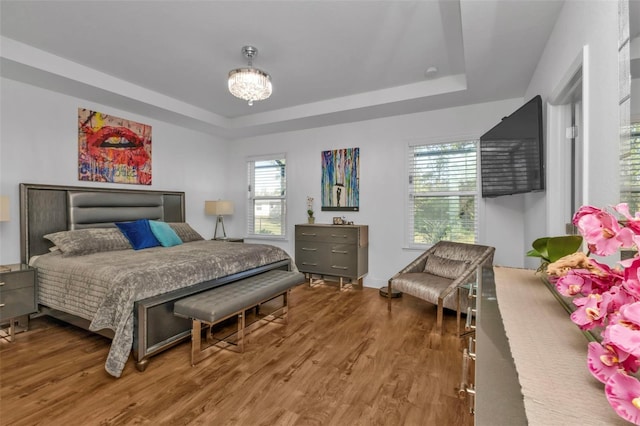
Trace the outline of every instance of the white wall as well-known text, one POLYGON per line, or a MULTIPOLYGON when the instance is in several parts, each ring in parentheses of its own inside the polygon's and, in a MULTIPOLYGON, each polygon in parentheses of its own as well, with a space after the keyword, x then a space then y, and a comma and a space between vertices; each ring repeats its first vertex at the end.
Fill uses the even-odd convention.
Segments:
MULTIPOLYGON (((567 74, 576 59, 582 57, 586 46, 587 57, 583 65, 583 94, 585 107, 584 122, 584 136, 586 150, 583 203, 602 207, 619 202, 619 165, 618 50, 618 1, 593 1, 569 1, 565 3, 527 90, 525 100, 539 93, 546 102, 567 74)), ((527 199, 524 220, 526 241, 530 242, 539 237, 549 235, 548 230, 563 227, 561 223, 549 223, 560 220, 547 215, 546 211, 555 211, 556 205, 546 205, 546 201, 559 199, 554 197, 539 198, 532 194, 527 199)), ((554 190, 554 179, 563 175, 561 170, 547 169, 547 175, 552 177, 547 183, 548 192, 554 190)), ((561 140, 547 140, 547 155, 554 155, 561 140)), ((536 259, 528 259, 527 266, 536 267, 536 259)))
MULTIPOLYGON (((244 173, 237 181, 230 183, 237 207, 234 219, 238 219, 232 227, 227 227, 227 234, 244 234, 243 221, 246 216, 246 157, 253 155, 283 153, 287 155, 288 208, 287 241, 268 241, 294 254, 293 225, 306 222, 306 197, 311 196, 319 201, 321 186, 321 152, 330 149, 360 147, 360 211, 343 214, 348 220, 369 225, 369 273, 364 280, 365 286, 376 287, 384 285, 391 276, 417 256, 419 251, 405 249, 406 199, 407 177, 405 162, 408 144, 427 143, 455 137, 478 137, 499 122, 500 118, 509 114, 522 105, 521 98, 349 124, 257 137, 231 142, 229 167, 244 173)), ((488 203, 485 209, 481 205, 480 242, 497 246, 496 263, 505 265, 522 266, 523 256, 522 196, 503 197, 503 204, 488 203)), ((343 212, 322 212, 316 204, 316 223, 330 223, 333 216, 342 216, 343 212)))
POLYGON ((0 194, 11 196, 11 222, 0 222, 0 264, 18 263, 20 259, 19 220, 19 183, 32 183, 106 187, 113 188, 175 190, 186 191, 186 205, 187 221, 205 237, 213 237, 214 218, 204 216, 204 200, 226 198, 227 164, 227 143, 212 136, 109 107, 3 78, 0 81, 1 102, 0 127, 0 194), (148 186, 79 182, 77 176, 77 111, 80 106, 152 125, 152 185, 148 186))

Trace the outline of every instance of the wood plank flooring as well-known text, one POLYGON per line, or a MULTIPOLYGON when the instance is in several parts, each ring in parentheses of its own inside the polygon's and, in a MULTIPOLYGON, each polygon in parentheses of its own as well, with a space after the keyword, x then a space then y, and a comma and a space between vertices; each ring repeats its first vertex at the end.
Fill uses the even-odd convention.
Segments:
POLYGON ((33 318, 29 332, 18 334, 15 343, 0 343, 0 425, 128 425, 132 424, 211 425, 473 425, 473 417, 468 414, 466 402, 458 397, 461 363, 461 348, 455 333, 455 313, 445 314, 445 334, 441 337, 434 334, 436 313, 434 306, 406 295, 394 301, 391 315, 387 314, 386 301, 374 288, 341 292, 331 285, 309 286, 303 284, 292 291, 289 325, 269 324, 248 336, 244 354, 222 351, 191 368, 189 341, 152 358, 145 373, 138 372, 130 358, 121 378, 115 379, 103 371, 110 340, 46 317, 33 318))

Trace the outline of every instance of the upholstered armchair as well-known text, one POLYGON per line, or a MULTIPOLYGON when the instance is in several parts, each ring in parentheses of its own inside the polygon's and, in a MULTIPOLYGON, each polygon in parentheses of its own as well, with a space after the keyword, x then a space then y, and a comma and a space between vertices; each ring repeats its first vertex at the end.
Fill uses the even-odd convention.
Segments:
POLYGON ((466 312, 468 304, 468 290, 462 286, 459 301, 457 295, 457 288, 476 279, 476 273, 481 265, 493 265, 494 247, 472 244, 447 241, 440 241, 431 247, 399 272, 389 279, 387 295, 388 299, 388 310, 391 311, 391 298, 393 289, 397 290, 437 305, 437 332, 442 334, 443 312, 444 308, 466 312))

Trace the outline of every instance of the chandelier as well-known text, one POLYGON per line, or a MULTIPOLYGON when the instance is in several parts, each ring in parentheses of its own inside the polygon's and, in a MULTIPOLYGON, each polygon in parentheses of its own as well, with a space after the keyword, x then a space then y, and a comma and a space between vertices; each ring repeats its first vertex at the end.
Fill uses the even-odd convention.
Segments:
POLYGON ((259 101, 269 98, 272 92, 271 78, 269 74, 252 66, 252 60, 258 55, 258 50, 252 46, 244 46, 242 49, 242 54, 248 61, 248 67, 234 69, 229 72, 228 79, 228 87, 231 94, 241 99, 248 101, 248 105, 252 106, 254 101, 259 101))

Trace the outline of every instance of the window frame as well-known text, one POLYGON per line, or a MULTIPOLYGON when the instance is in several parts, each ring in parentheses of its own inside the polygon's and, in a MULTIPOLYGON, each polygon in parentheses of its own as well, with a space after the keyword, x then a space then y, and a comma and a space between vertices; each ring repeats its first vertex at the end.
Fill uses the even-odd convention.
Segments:
POLYGON ((257 156, 250 156, 246 158, 247 172, 247 209, 246 234, 248 239, 256 239, 283 240, 287 239, 287 208, 288 200, 287 157, 285 153, 276 153, 257 156), (284 160, 284 186, 280 189, 284 189, 284 195, 278 196, 273 196, 255 197, 255 163, 261 161, 277 161, 284 160), (280 225, 282 234, 265 234, 255 233, 254 225, 255 211, 255 200, 281 200, 282 204, 282 212, 280 225))
MULTIPOLYGON (((435 244, 435 242, 425 243, 415 242, 414 237, 415 209, 414 198, 412 189, 413 183, 411 182, 413 169, 412 161, 411 157, 417 148, 432 145, 471 142, 475 143, 476 159, 476 171, 475 169, 476 180, 475 189, 471 191, 456 192, 455 195, 472 195, 475 199, 474 243, 477 243, 480 239, 481 232, 480 227, 480 217, 485 208, 481 194, 480 151, 480 141, 478 135, 463 135, 453 137, 423 140, 410 141, 406 144, 405 157, 405 174, 404 178, 405 188, 405 248, 416 250, 423 250, 435 244)), ((444 196, 452 194, 451 192, 433 191, 433 196, 444 196)))

